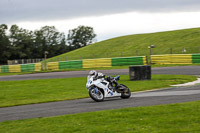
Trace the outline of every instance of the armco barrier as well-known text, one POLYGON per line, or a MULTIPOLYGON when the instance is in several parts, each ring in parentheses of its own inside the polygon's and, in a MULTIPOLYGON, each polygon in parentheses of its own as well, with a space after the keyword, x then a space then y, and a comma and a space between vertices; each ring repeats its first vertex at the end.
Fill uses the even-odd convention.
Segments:
POLYGON ((146 57, 147 56, 140 56, 138 57, 124 57, 116 58, 112 58, 112 66, 116 66, 131 65, 146 65, 147 64, 146 57))
MULTIPOLYGON (((94 68, 109 67, 114 66, 133 65, 145 65, 147 64, 147 60, 146 56, 140 56, 136 57, 127 57, 109 58, 90 59, 77 60, 71 61, 53 62, 48 62, 47 65, 47 69, 50 70, 58 70, 71 69, 76 68, 74 69, 85 68, 94 68)), ((42 67, 41 63, 37 63, 35 64, 31 64, 13 65, 6 65, 0 66, 0 71, 1 73, 10 72, 28 72, 37 71, 41 71, 42 67)))
POLYGON ((4 73, 8 73, 9 72, 9 68, 8 65, 3 65, 5 66, 1 66, 1 72, 4 73))
POLYGON ((6 65, 0 66, 0 71, 1 73, 16 72, 28 72, 37 71, 41 71, 41 63, 38 63, 34 64, 29 64, 15 65, 6 65))
POLYGON ((41 71, 42 67, 42 64, 40 63, 36 63, 35 66, 35 71, 41 71))
POLYGON ((35 71, 35 64, 25 64, 21 65, 21 72, 30 72, 35 71))
POLYGON ((50 70, 59 70, 70 69, 77 68, 75 69, 80 68, 82 68, 82 61, 78 60, 74 60, 76 61, 69 61, 55 62, 51 62, 47 63, 47 69, 50 70))
POLYGON ((60 70, 67 69, 75 69, 82 68, 82 61, 80 60, 76 60, 72 61, 65 61, 59 62, 59 68, 60 70))
POLYGON ((154 64, 189 64, 200 63, 200 54, 172 54, 168 55, 152 55, 151 58, 151 63, 154 64))
POLYGON ((192 62, 193 64, 197 64, 200 63, 200 54, 192 54, 192 62))
POLYGON ((9 72, 21 72, 21 68, 20 65, 11 65, 7 66, 9 67, 9 72))
POLYGON ((59 70, 59 64, 58 66, 59 62, 50 62, 48 63, 47 64, 47 69, 50 70, 59 70))
POLYGON ((83 68, 94 68, 107 67, 111 67, 112 66, 112 62, 110 58, 102 58, 98 59, 84 59, 83 62, 83 68))
POLYGON ((75 68, 95 68, 108 67, 115 66, 132 65, 147 65, 146 56, 140 56, 138 57, 125 57, 111 58, 107 58, 89 59, 77 60, 71 61, 53 62, 51 62, 47 63, 47 69, 50 70, 61 70, 75 68))

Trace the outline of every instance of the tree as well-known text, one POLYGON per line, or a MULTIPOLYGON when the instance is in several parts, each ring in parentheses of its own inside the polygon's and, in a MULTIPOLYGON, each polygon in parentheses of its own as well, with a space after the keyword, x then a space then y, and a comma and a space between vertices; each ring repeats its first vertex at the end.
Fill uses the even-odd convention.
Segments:
POLYGON ((70 46, 74 49, 80 48, 90 44, 94 42, 94 37, 95 39, 96 35, 94 32, 93 28, 88 26, 77 26, 79 27, 71 30, 69 30, 69 31, 67 40, 70 46))
POLYGON ((6 64, 7 61, 11 54, 10 51, 10 45, 9 38, 6 34, 7 29, 8 29, 7 25, 3 24, 1 24, 0 27, 0 64, 6 64))
POLYGON ((12 25, 10 29, 10 34, 9 38, 11 43, 12 48, 10 52, 12 53, 11 58, 12 59, 24 59, 33 58, 32 54, 33 44, 33 32, 22 28, 20 28, 16 25, 12 25))
POLYGON ((52 57, 58 55, 62 53, 67 52, 68 47, 67 49, 66 41, 64 33, 62 33, 58 32, 56 28, 53 26, 44 26, 39 30, 34 32, 35 36, 35 44, 37 45, 37 49, 40 50, 40 57, 43 57, 45 51, 48 51, 48 57, 52 57))

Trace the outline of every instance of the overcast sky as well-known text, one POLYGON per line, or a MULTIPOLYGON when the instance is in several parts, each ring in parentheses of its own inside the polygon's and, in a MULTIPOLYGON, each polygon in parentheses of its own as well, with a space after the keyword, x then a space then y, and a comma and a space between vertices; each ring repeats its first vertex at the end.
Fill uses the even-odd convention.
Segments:
POLYGON ((200 0, 0 0, 0 24, 4 23, 9 25, 16 24, 24 28, 32 30, 38 29, 46 25, 52 26, 53 24, 61 32, 67 33, 69 29, 73 29, 80 25, 84 25, 93 27, 97 36, 97 40, 99 41, 111 38, 130 34, 134 34, 155 32, 188 28, 200 27, 200 0))

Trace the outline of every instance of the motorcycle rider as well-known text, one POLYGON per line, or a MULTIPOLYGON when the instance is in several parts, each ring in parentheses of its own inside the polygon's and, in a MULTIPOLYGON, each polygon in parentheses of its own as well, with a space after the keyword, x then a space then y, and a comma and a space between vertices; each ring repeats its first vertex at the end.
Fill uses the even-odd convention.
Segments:
POLYGON ((109 82, 110 82, 111 86, 115 88, 117 88, 118 83, 116 81, 112 76, 108 76, 105 78, 106 75, 100 72, 94 71, 96 70, 92 70, 89 72, 88 79, 92 77, 93 75, 95 79, 98 79, 103 78, 109 82), (115 86, 113 86, 114 83, 115 86))
POLYGON ((89 73, 90 78, 92 76, 94 76, 94 78, 99 79, 100 78, 104 78, 105 76, 103 73, 95 71, 96 70, 91 70, 89 73))

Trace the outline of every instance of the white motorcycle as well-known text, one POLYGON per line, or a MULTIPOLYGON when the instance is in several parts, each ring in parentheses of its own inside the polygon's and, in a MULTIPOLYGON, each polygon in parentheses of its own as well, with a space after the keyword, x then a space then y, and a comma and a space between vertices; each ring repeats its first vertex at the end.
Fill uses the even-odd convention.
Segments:
POLYGON ((118 84, 117 82, 120 78, 120 76, 113 77, 109 76, 106 79, 105 77, 97 79, 93 76, 88 76, 88 80, 86 86, 87 90, 88 89, 90 97, 95 101, 100 102, 104 100, 104 98, 110 97, 114 97, 118 96, 124 99, 126 99, 130 97, 131 95, 130 89, 126 86, 122 84, 118 84), (113 83, 115 83, 115 87, 114 85, 113 83))

